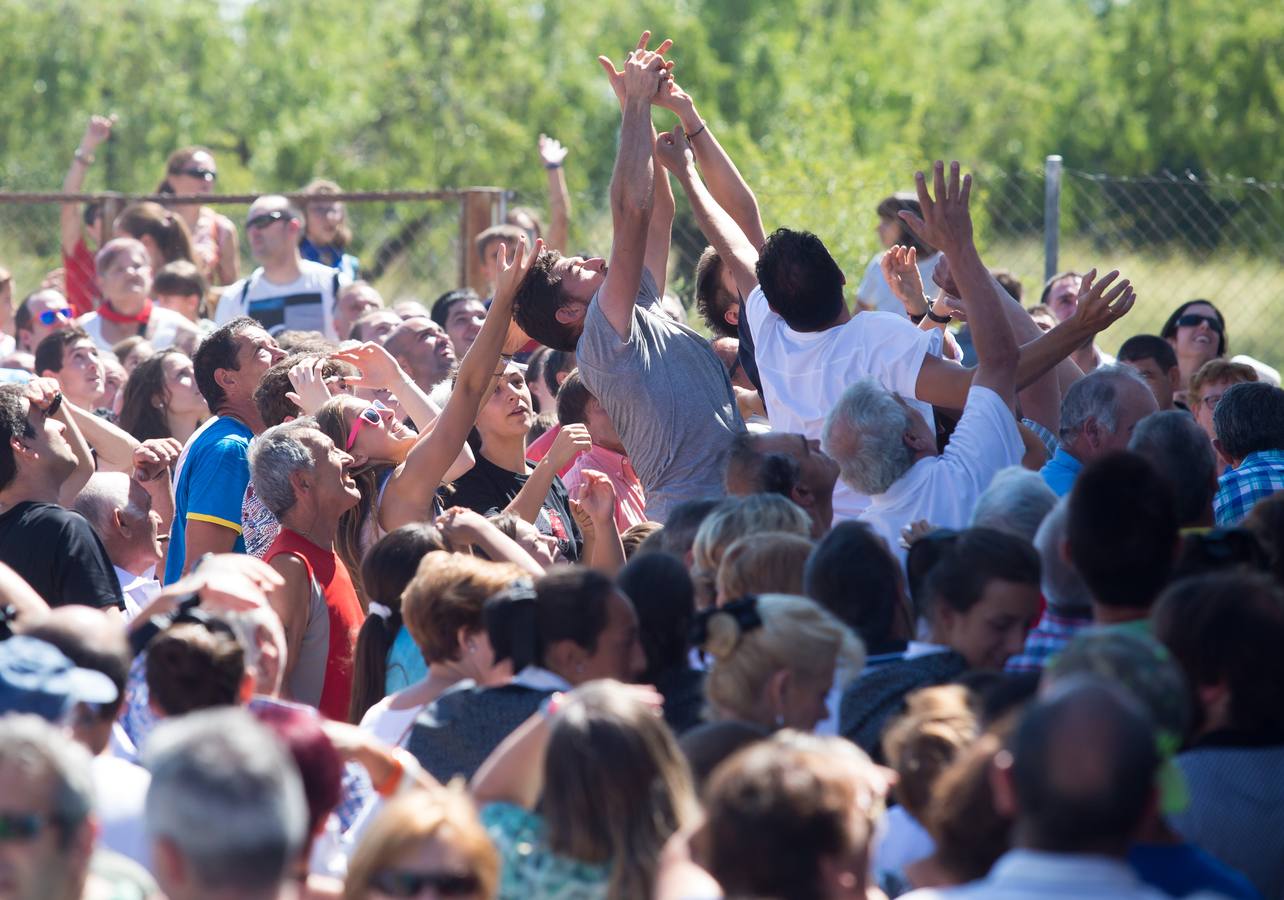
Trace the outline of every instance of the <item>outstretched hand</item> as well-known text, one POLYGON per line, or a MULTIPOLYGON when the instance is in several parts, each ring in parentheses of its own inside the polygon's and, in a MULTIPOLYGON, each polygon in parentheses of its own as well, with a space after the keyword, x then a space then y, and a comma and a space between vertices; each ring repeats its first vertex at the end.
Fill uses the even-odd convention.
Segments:
POLYGON ((1120 273, 1115 269, 1097 281, 1095 267, 1083 277, 1077 299, 1077 308, 1068 321, 1075 324, 1087 334, 1099 333, 1127 314, 1135 302, 1136 296, 1129 280, 1125 279, 1114 284, 1120 273))
POLYGON ((880 267, 886 281, 893 293, 902 304, 909 315, 923 315, 927 311, 921 274, 917 266, 917 253, 915 248, 911 246, 893 245, 881 258, 880 267))
POLYGON ((915 173, 916 191, 922 211, 921 217, 909 211, 901 211, 899 215, 909 229, 926 244, 944 251, 955 250, 970 246, 972 241, 972 223, 968 207, 972 180, 970 173, 960 179, 960 167, 957 161, 951 162, 948 182, 945 175, 944 163, 938 159, 933 165, 933 195, 928 193, 926 177, 922 171, 915 173))
POLYGON ((649 83, 650 91, 644 95, 653 99, 658 97, 661 81, 660 70, 664 72, 663 77, 666 81, 674 65, 664 61, 663 54, 671 48, 673 41, 665 39, 655 51, 646 50, 652 33, 648 30, 643 32, 635 49, 628 54, 623 69, 617 69, 612 61, 606 55, 600 55, 598 59, 619 102, 623 105, 627 96, 626 79, 630 66, 643 71, 651 70, 651 74, 644 76, 639 72, 635 73, 639 79, 637 86, 639 90, 645 90, 649 83))
MULTIPOLYGON (((379 390, 394 390, 400 387, 407 379, 399 364, 383 346, 375 342, 366 342, 358 346, 332 354, 334 359, 351 364, 360 371, 360 375, 354 378, 343 378, 342 385, 379 390)), ((293 383, 293 369, 290 379, 293 383)))
POLYGON ((538 140, 538 148, 542 163, 547 167, 556 167, 562 165, 568 153, 567 149, 557 140, 541 133, 538 140))
POLYGON ((679 127, 670 132, 664 132, 657 135, 655 145, 655 157, 667 170, 679 175, 694 166, 694 158, 689 141, 684 132, 679 127))
POLYGON ((286 397, 297 405, 305 415, 315 415, 331 397, 330 388, 326 385, 323 375, 324 358, 317 357, 301 361, 289 369, 288 376, 294 390, 286 393, 286 397))
POLYGON ((537 238, 533 247, 528 252, 524 241, 516 243, 512 260, 508 259, 507 246, 503 241, 497 242, 498 248, 496 255, 497 272, 495 293, 492 310, 496 301, 509 302, 515 297, 520 286, 544 248, 543 238, 537 238))
POLYGON ((116 115, 104 116, 95 114, 91 116, 81 141, 81 148, 90 153, 109 138, 113 127, 119 119, 116 115))

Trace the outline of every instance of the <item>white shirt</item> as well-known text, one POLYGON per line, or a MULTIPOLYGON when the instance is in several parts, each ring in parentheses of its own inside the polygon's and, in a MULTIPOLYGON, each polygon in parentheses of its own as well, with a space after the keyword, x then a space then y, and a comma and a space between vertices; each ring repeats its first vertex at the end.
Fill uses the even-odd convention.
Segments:
MULTIPOLYGON (((903 304, 895 295, 885 279, 881 267, 881 261, 887 251, 875 253, 868 264, 857 291, 858 298, 867 305, 872 306, 879 311, 892 313, 908 320, 908 317, 903 304)), ((934 296, 932 276, 942 256, 939 252, 918 260, 917 265, 925 292, 934 296)))
POLYGON ((150 846, 144 827, 144 805, 150 782, 150 774, 146 769, 111 754, 94 756, 91 763, 91 775, 94 791, 94 813, 100 824, 99 845, 127 857, 150 869, 150 846))
POLYGON ((958 887, 946 889, 923 889, 903 895, 904 900, 1046 900, 1058 898, 1091 898, 1095 900, 1163 900, 1168 896, 1145 885, 1123 860, 1094 855, 1064 854, 1017 849, 1008 852, 998 860, 985 878, 958 887))
POLYGON ((404 708, 392 708, 393 702, 406 691, 413 689, 424 682, 419 682, 403 690, 387 696, 368 709, 360 723, 360 728, 371 733, 383 743, 392 746, 404 746, 406 740, 415 720, 424 707, 422 704, 404 708))
MULTIPOLYGON (((930 425, 935 421, 930 405, 914 400, 916 384, 924 357, 941 353, 942 341, 940 330, 922 331, 904 319, 877 312, 860 312, 843 325, 816 332, 799 332, 790 328, 769 306, 760 286, 753 289, 745 303, 767 411, 773 431, 804 434, 808 439, 820 439, 825 419, 849 384, 862 377, 872 376, 888 389, 897 392, 919 410, 930 425)), ((834 523, 854 518, 869 504, 869 498, 839 481, 833 493, 834 523)))
POLYGON ((127 623, 131 621, 161 592, 162 587, 156 578, 154 565, 141 575, 135 575, 117 566, 112 566, 120 584, 125 604, 124 617, 127 623))
MULTIPOLYGON (((179 313, 157 306, 153 306, 144 335, 155 350, 162 350, 173 346, 181 331, 195 330, 195 326, 179 313)), ((78 318, 77 324, 85 330, 98 348, 102 350, 111 351, 114 345, 106 340, 103 334, 103 320, 98 311, 92 311, 78 318)))
POLYGON ((220 327, 238 316, 249 316, 259 321, 269 333, 275 335, 285 330, 319 331, 329 340, 338 341, 333 318, 337 290, 344 282, 337 270, 315 262, 299 260, 300 276, 289 284, 278 284, 268 280, 262 268, 258 268, 247 277, 229 286, 222 292, 215 316, 215 323, 220 327))
POLYGON ((1020 463, 1024 448, 1013 413, 992 389, 974 385, 969 391, 962 416, 942 454, 920 459, 884 493, 871 498, 871 504, 859 517, 885 539, 894 555, 904 564, 907 553, 899 544, 902 527, 922 519, 940 528, 962 529, 968 526, 977 500, 1000 469, 1020 463))

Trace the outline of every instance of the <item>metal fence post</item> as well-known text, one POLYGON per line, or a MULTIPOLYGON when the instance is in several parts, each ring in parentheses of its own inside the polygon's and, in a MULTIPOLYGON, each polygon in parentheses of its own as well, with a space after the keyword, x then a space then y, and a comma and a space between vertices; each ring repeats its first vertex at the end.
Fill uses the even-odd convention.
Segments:
POLYGON ((469 188, 462 193, 460 204, 460 286, 473 288, 484 293, 487 288, 482 277, 480 261, 474 246, 474 240, 479 233, 495 223, 498 203, 503 191, 497 188, 469 188))
POLYGON ((1045 266, 1044 277, 1045 281, 1053 276, 1058 270, 1060 205, 1062 172, 1062 157, 1058 155, 1050 155, 1045 158, 1044 244, 1045 266))

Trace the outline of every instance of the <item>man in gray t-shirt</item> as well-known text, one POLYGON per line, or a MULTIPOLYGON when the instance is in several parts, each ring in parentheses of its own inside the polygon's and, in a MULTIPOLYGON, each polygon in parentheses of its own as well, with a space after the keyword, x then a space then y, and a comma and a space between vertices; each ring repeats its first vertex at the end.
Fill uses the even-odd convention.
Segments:
POLYGON ((663 57, 645 49, 645 38, 618 72, 611 67, 611 82, 622 107, 620 143, 610 192, 614 231, 610 261, 541 253, 515 296, 516 321, 527 334, 553 349, 575 351, 584 382, 606 410, 646 490, 648 518, 663 522, 671 508, 682 501, 724 495, 721 483, 722 458, 733 437, 743 426, 726 371, 704 338, 665 316, 658 303, 664 287, 651 275, 665 276, 675 203, 666 173, 657 178, 653 156, 656 139, 649 111, 668 75, 663 57))
POLYGON ((644 269, 627 340, 619 337, 596 301, 589 305, 576 354, 581 379, 608 413, 645 488, 648 518, 663 522, 672 506, 686 500, 723 496, 720 458, 743 427, 727 372, 704 338, 667 316, 660 308, 660 298, 650 272, 644 269))

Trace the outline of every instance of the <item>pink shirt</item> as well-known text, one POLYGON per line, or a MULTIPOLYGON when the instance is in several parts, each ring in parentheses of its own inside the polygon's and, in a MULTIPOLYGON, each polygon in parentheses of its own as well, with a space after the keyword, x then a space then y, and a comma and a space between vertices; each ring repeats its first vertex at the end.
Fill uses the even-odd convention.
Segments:
POLYGON ((561 477, 568 491, 574 497, 578 487, 583 481, 582 471, 586 469, 594 470, 605 474, 613 484, 616 495, 616 523, 620 533, 634 525, 647 521, 645 496, 642 485, 630 461, 622 454, 594 444, 590 450, 580 455, 561 477))

